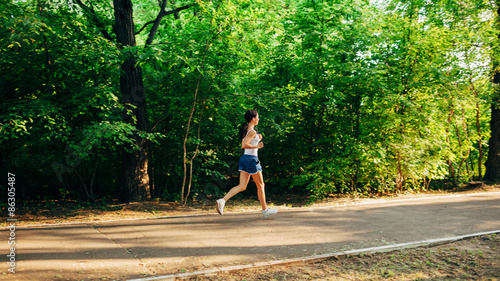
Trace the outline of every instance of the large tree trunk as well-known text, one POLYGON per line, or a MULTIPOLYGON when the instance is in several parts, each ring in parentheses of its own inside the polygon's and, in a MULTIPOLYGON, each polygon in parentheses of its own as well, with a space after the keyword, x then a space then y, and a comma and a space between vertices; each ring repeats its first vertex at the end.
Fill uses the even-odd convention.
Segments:
MULTIPOLYGON (((148 169, 148 140, 135 135, 135 144, 140 148, 129 152, 125 151, 123 154, 122 166, 123 172, 124 188, 123 199, 127 201, 140 201, 150 198, 149 178, 148 169)), ((130 109, 136 118, 135 127, 141 131, 148 131, 148 122, 145 93, 141 68, 136 65, 136 58, 131 54, 122 65, 122 74, 120 77, 120 84, 123 103, 133 105, 130 109)), ((115 20, 115 29, 118 43, 123 47, 132 46, 136 46, 133 18, 133 6, 131 0, 114 0, 115 20)), ((125 120, 133 125, 134 123, 132 116, 126 115, 125 120)))
MULTIPOLYGON (((487 160, 485 164, 486 168, 486 172, 484 176, 484 180, 495 181, 500 180, 500 106, 495 101, 491 107, 491 122, 490 120, 491 135, 489 141, 489 147, 488 156, 487 160)), ((498 74, 494 75, 498 77, 498 74)))
MULTIPOLYGON (((497 58, 493 58, 493 67, 494 71, 493 76, 493 83, 496 84, 496 87, 491 107, 491 118, 490 123, 491 135, 489 141, 489 147, 488 156, 487 160, 485 164, 486 168, 484 179, 491 181, 496 181, 500 179, 500 89, 497 88, 500 86, 500 72, 497 70, 500 65, 500 60, 499 62, 497 58)), ((496 23, 499 30, 500 28, 500 1, 496 0, 497 10, 497 19, 496 23)), ((500 36, 496 39, 500 41, 500 36)))

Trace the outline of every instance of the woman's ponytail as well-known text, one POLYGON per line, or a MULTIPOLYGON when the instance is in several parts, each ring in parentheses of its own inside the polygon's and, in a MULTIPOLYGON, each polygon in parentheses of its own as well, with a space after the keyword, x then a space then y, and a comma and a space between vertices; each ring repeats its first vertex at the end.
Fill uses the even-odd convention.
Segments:
POLYGON ((241 142, 246 135, 248 127, 248 123, 245 122, 245 123, 240 126, 238 137, 239 137, 239 141, 241 142))

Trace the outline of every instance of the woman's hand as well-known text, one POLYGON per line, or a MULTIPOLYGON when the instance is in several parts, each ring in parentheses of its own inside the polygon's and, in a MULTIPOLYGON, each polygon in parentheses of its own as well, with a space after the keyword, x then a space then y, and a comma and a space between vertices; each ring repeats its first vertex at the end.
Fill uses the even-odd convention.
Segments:
POLYGON ((265 145, 263 143, 259 141, 260 142, 256 145, 252 145, 250 144, 251 140, 258 136, 259 140, 263 140, 261 139, 263 138, 261 134, 256 135, 256 134, 255 130, 250 131, 247 136, 242 140, 242 144, 241 148, 244 149, 256 149, 261 148, 265 145))

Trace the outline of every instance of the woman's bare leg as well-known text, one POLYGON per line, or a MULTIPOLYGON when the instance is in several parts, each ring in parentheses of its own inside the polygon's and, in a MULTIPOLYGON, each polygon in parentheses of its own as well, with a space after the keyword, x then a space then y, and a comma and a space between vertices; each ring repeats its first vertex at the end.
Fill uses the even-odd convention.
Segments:
POLYGON ((261 204, 262 210, 266 210, 267 208, 265 192, 265 185, 262 172, 259 171, 259 172, 251 176, 256 184, 257 188, 257 192, 259 200, 261 204))
POLYGON ((239 184, 231 189, 223 198, 226 202, 232 197, 238 193, 242 191, 246 190, 246 188, 250 179, 250 175, 248 173, 240 171, 240 175, 239 180, 240 178, 239 184))

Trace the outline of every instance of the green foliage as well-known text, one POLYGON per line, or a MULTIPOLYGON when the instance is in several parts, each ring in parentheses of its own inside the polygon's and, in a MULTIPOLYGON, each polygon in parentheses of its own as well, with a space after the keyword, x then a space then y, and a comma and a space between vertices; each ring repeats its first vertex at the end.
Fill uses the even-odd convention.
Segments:
MULTIPOLYGON (((9 36, 3 37, 0 43, 0 57, 3 88, 0 123, 0 141, 2 145, 2 154, 9 170, 32 175, 25 180, 26 187, 42 185, 43 189, 28 193, 30 197, 39 194, 54 194, 69 188, 78 196, 80 189, 67 187, 71 185, 78 187, 96 181, 92 177, 92 163, 98 158, 102 160, 116 160, 114 154, 119 153, 119 147, 131 142, 131 136, 135 128, 123 122, 121 117, 124 109, 117 95, 116 84, 119 72, 117 65, 119 61, 118 54, 114 46, 96 34, 96 28, 85 24, 83 19, 69 10, 67 6, 41 2, 37 4, 26 3, 8 4, 2 11, 2 26, 11 32, 9 36), (86 178, 78 178, 80 173, 86 178)), ((101 182, 117 182, 118 175, 114 170, 110 178, 101 182)))
POLYGON ((120 50, 113 41, 113 9, 109 3, 94 3, 91 10, 62 1, 40 1, 33 3, 2 4, 0 15, 0 67, 3 104, 0 119, 0 141, 3 167, 35 175, 25 185, 32 191, 42 185, 42 193, 52 196, 82 196, 82 186, 89 186, 102 196, 118 196, 120 189, 120 155, 124 149, 133 149, 133 135, 138 134, 150 139, 149 168, 155 197, 179 199, 183 177, 191 178, 193 196, 218 197, 237 183, 237 162, 240 152, 236 134, 246 109, 257 108, 261 117, 259 128, 265 147, 259 151, 269 192, 309 192, 313 200, 335 193, 369 194, 428 189, 431 181, 448 182, 452 185, 478 178, 487 146, 490 96, 493 91, 490 76, 492 50, 498 37, 493 25, 495 9, 482 1, 455 2, 451 1, 368 1, 260 0, 198 1, 167 2, 167 11, 186 5, 191 7, 163 18, 152 44, 145 47, 151 25, 146 25, 161 12, 157 1, 133 1, 138 46, 120 50), (119 93, 120 66, 124 58, 122 54, 135 56, 143 71, 150 131, 140 132, 122 120, 126 110, 119 93), (184 175, 184 162, 193 170, 184 175), (186 130, 188 134, 185 157, 183 153, 186 130))

